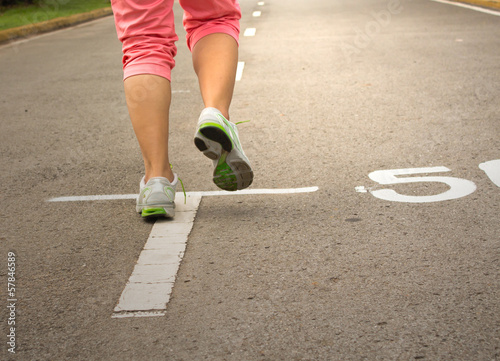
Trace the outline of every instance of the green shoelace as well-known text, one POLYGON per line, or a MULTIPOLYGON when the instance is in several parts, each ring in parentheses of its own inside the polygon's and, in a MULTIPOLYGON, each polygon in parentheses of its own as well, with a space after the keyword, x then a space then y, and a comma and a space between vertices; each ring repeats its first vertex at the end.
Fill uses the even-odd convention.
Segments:
MULTIPOLYGON (((178 176, 178 179, 181 184, 182 189, 184 196, 184 204, 186 204, 187 198, 187 197, 184 185, 182 180, 178 176)), ((170 163, 170 168, 173 169, 172 163, 171 165, 170 163)))

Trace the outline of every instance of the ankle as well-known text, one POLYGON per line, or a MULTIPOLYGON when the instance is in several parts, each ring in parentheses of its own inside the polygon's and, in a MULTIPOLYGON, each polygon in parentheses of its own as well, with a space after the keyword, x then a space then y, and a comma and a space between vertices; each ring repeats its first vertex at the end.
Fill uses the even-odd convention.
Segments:
POLYGON ((229 119, 229 111, 227 107, 222 107, 214 105, 206 105, 206 108, 211 108, 215 109, 221 113, 228 121, 229 119))
POLYGON ((173 182, 175 177, 171 169, 169 169, 165 171, 154 171, 146 172, 145 177, 145 183, 147 183, 151 178, 160 177, 166 178, 171 182, 173 182))

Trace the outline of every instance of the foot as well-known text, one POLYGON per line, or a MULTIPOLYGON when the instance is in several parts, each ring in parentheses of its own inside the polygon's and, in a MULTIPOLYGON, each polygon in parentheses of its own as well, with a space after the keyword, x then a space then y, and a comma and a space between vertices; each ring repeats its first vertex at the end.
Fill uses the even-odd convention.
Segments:
POLYGON ((204 155, 213 160, 214 165, 213 182, 220 188, 229 191, 234 191, 246 188, 253 182, 253 172, 248 159, 244 153, 238 137, 238 131, 235 124, 229 122, 216 108, 205 108, 202 112, 199 119, 197 130, 194 140, 196 146, 204 155))
POLYGON ((174 179, 171 183, 167 178, 161 177, 150 178, 146 184, 143 177, 140 184, 140 193, 137 200, 136 211, 142 215, 142 217, 167 217, 172 218, 175 214, 175 203, 174 203, 176 187, 179 178, 174 173, 174 179))

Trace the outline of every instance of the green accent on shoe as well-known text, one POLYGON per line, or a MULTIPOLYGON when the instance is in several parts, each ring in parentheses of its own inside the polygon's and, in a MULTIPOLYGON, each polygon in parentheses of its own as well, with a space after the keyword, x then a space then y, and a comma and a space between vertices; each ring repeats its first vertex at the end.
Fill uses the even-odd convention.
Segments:
POLYGON ((215 115, 217 116, 226 124, 229 129, 231 133, 231 137, 230 137, 233 143, 235 143, 236 147, 240 149, 241 149, 241 145, 239 142, 239 138, 237 134, 235 132, 233 128, 233 125, 222 115, 218 113, 215 115))
POLYGON ((230 167, 226 162, 226 158, 228 153, 224 151, 221 156, 217 165, 214 171, 213 180, 216 185, 220 188, 229 191, 237 191, 237 178, 233 171, 230 167))
POLYGON ((164 208, 149 208, 147 209, 143 209, 141 215, 143 217, 159 216, 163 216, 167 214, 167 213, 164 208))
POLYGON ((178 177, 178 179, 181 184, 182 189, 184 196, 184 204, 186 204, 186 201, 187 197, 184 185, 182 180, 178 177))
POLYGON ((244 189, 251 185, 253 178, 253 172, 250 164, 243 151, 239 138, 237 124, 248 122, 251 120, 246 120, 235 124, 226 119, 216 108, 204 108, 198 120, 198 128, 195 134, 194 142, 199 151, 214 162, 213 181, 219 188, 229 191, 236 191, 240 189, 244 189))
POLYGON ((225 128, 218 123, 212 122, 206 122, 206 123, 201 124, 199 129, 201 129, 205 127, 210 126, 219 128, 225 132, 226 132, 225 128))
MULTIPOLYGON (((179 182, 180 181, 182 188, 184 196, 184 204, 186 204, 187 197, 184 185, 182 180, 178 177, 179 182)), ((173 165, 171 164, 170 163, 170 168, 173 169, 173 165)), ((174 201, 173 199, 172 201, 174 201)))

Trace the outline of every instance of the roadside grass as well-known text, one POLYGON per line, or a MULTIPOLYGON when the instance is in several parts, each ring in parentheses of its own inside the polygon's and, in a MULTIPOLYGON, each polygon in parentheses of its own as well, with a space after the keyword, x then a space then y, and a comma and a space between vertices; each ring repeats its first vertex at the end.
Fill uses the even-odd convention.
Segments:
POLYGON ((6 8, 0 8, 0 30, 4 30, 21 26, 45 21, 60 17, 63 17, 86 12, 110 6, 110 0, 40 0, 37 5, 22 5, 6 8))

